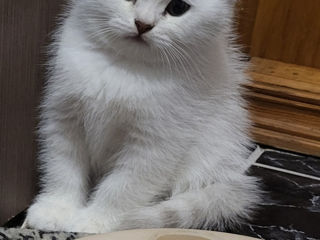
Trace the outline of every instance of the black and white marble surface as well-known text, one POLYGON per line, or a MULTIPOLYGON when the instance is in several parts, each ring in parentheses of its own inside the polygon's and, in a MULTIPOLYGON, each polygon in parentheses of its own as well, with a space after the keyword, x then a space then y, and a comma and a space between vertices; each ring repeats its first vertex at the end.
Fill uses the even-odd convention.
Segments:
POLYGON ((320 159, 315 157, 302 155, 275 150, 264 150, 264 152, 259 159, 258 162, 261 163, 272 166, 282 168, 289 170, 296 171, 300 173, 311 175, 315 176, 320 178, 320 162, 319 164, 320 159))
MULTIPOLYGON (((320 181, 315 180, 304 177, 295 176, 290 174, 253 166, 250 170, 250 174, 261 177, 264 189, 266 192, 266 198, 260 210, 250 224, 235 233, 251 236, 262 239, 271 240, 309 240, 320 239, 320 181)), ((312 157, 271 150, 266 150, 259 158, 257 162, 271 166, 298 172, 312 176, 320 177, 320 159, 312 157)))

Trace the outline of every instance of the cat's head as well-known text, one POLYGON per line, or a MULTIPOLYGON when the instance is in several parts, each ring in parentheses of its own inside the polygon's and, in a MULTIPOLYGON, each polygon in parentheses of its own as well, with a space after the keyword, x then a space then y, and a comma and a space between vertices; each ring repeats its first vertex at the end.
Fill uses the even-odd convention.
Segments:
POLYGON ((186 51, 190 48, 196 46, 203 46, 219 35, 229 24, 232 14, 232 10, 235 0, 74 0, 75 8, 74 12, 79 19, 80 25, 86 32, 90 38, 96 41, 101 46, 115 49, 121 54, 136 57, 157 58, 158 56, 163 58, 170 57, 178 52, 186 51))

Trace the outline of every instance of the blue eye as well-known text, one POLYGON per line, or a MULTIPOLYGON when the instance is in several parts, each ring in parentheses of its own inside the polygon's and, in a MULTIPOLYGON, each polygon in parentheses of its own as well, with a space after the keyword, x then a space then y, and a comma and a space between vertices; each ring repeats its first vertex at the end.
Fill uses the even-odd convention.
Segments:
POLYGON ((173 16, 177 17, 182 15, 187 12, 190 8, 191 6, 182 0, 172 0, 169 4, 166 9, 166 12, 173 16))

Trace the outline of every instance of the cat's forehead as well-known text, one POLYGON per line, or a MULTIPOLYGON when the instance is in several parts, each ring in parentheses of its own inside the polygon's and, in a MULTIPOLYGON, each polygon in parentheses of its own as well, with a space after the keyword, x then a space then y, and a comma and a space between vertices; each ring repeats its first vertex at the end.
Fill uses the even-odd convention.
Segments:
MULTIPOLYGON (((237 0, 181 0, 192 6, 200 7, 204 9, 204 10, 209 8, 216 7, 225 6, 235 2, 237 0)), ((154 8, 154 9, 158 8, 162 8, 168 5, 172 0, 136 0, 135 2, 136 8, 154 8)), ((114 0, 117 1, 119 0, 114 0)))
MULTIPOLYGON (((165 5, 169 4, 172 0, 136 0, 136 3, 137 5, 142 4, 147 4, 162 5, 164 4, 165 5)), ((201 2, 206 1, 208 0, 182 0, 188 3, 196 4, 194 3, 198 2, 201 2)))
POLYGON ((136 0, 136 4, 143 3, 152 3, 150 2, 159 3, 167 3, 171 1, 172 0, 136 0))
MULTIPOLYGON (((144 11, 145 10, 153 10, 157 11, 157 9, 159 10, 163 10, 169 3, 173 1, 174 0, 136 0, 135 3, 135 8, 138 10, 144 11)), ((221 0, 182 0, 190 5, 195 6, 200 5, 204 3, 213 2, 219 1, 221 0)), ((223 0, 221 1, 226 1, 227 0, 223 0)), ((117 1, 119 0, 115 0, 117 1)))
POLYGON ((146 6, 153 7, 158 7, 167 5, 172 0, 137 0, 136 3, 135 2, 137 8, 140 7, 144 6, 145 8, 146 6))

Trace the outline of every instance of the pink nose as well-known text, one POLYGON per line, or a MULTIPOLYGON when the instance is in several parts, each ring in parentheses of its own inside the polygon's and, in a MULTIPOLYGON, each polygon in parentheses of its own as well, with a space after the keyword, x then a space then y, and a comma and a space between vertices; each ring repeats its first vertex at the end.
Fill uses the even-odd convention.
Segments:
POLYGON ((154 26, 149 24, 144 23, 138 20, 135 20, 135 24, 137 28, 139 35, 141 35, 147 32, 148 32, 153 29, 154 26))

